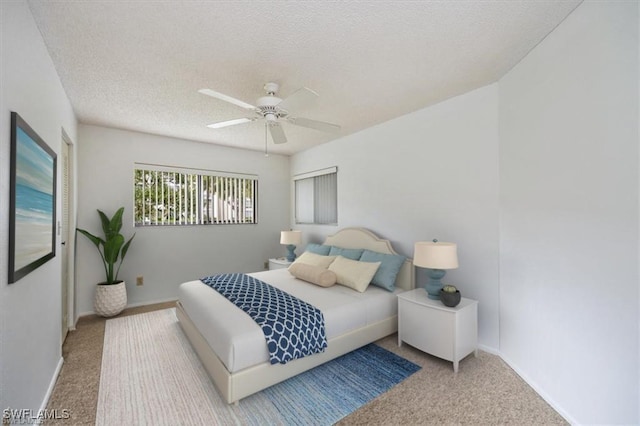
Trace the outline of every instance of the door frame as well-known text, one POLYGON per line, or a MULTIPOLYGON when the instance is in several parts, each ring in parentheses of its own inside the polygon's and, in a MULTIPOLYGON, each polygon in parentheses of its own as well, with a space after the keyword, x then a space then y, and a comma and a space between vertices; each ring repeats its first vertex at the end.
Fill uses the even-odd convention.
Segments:
MULTIPOLYGON (((75 145, 63 128, 62 130, 62 139, 61 143, 66 145, 68 157, 67 161, 68 173, 68 206, 61 205, 64 213, 65 206, 68 210, 68 227, 66 236, 61 235, 59 239, 60 243, 65 242, 65 248, 67 255, 67 260, 66 265, 61 265, 61 280, 62 282, 62 268, 67 268, 67 283, 61 282, 61 286, 66 286, 67 294, 66 300, 67 314, 67 322, 66 324, 68 331, 75 330, 75 300, 76 296, 75 287, 75 234, 76 212, 75 163, 75 145)), ((61 306, 61 317, 63 314, 64 310, 61 306)), ((62 205, 64 204, 62 200, 65 197, 60 197, 62 205)), ((59 228, 62 229, 62 224, 59 228)))

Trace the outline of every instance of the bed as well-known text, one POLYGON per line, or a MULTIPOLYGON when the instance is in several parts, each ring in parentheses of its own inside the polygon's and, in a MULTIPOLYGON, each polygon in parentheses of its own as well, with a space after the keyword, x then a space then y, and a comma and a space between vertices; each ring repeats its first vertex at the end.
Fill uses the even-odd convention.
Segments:
MULTIPOLYGON (((324 352, 293 360, 285 364, 270 364, 262 329, 251 318, 214 290, 199 281, 184 282, 180 287, 176 311, 181 327, 221 395, 229 403, 236 403, 241 399, 397 331, 397 293, 412 289, 414 285, 413 263, 407 258, 403 263, 397 276, 393 292, 371 285, 363 293, 338 285, 328 288, 318 287, 295 278, 285 269, 248 274, 275 286, 313 304, 324 313, 328 346, 324 352), (349 314, 357 308, 364 313, 356 316, 349 314)), ((389 242, 362 228, 346 228, 326 238, 324 245, 347 249, 364 249, 383 254, 397 254, 389 242)))

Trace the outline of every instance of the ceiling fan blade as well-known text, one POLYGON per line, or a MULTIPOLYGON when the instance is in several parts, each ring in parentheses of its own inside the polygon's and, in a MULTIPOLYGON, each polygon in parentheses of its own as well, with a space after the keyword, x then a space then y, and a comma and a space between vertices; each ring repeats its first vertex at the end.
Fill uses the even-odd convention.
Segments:
POLYGON ((207 127, 215 129, 224 127, 231 126, 248 122, 251 122, 255 120, 255 118, 238 118, 240 119, 236 119, 219 122, 207 125, 207 127))
POLYGON ((287 139, 283 129, 282 128, 279 123, 275 122, 268 124, 269 129, 272 139, 275 144, 279 144, 286 143, 287 139))
POLYGON ((314 120, 305 118, 297 117, 288 117, 287 121, 295 125, 314 129, 330 133, 337 133, 341 131, 341 126, 335 124, 314 120))
POLYGON ((294 111, 305 106, 310 104, 318 97, 317 93, 305 87, 302 87, 285 99, 280 102, 277 106, 289 112, 294 111))
POLYGON ((243 108, 251 110, 255 110, 256 108, 255 106, 221 93, 214 91, 210 89, 201 89, 197 91, 202 94, 206 95, 228 102, 243 108))

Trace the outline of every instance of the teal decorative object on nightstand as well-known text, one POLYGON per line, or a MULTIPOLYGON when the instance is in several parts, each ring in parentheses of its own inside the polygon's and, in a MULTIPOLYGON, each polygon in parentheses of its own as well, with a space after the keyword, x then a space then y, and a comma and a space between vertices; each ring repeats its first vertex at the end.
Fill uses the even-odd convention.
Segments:
POLYGON ((445 275, 447 269, 454 269, 458 267, 457 250, 457 246, 455 243, 443 242, 438 242, 435 238, 432 242, 416 242, 414 248, 414 265, 419 267, 428 268, 428 275, 429 279, 425 287, 430 299, 440 300, 440 291, 443 286, 441 280, 445 275))
POLYGON ((280 243, 286 246, 288 251, 287 256, 287 260, 292 263, 296 258, 295 250, 297 245, 301 244, 301 231, 296 231, 292 230, 290 231, 281 231, 280 243))

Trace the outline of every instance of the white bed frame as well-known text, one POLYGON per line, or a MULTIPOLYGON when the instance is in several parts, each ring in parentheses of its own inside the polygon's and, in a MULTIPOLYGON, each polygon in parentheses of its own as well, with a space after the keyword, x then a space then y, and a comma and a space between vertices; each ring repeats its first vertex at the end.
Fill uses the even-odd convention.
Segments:
MULTIPOLYGON (((325 352, 295 360, 285 364, 271 364, 266 362, 231 374, 211 348, 178 301, 176 311, 180 325, 221 395, 229 403, 236 403, 241 399, 354 350, 397 331, 397 315, 387 319, 328 340, 328 346, 325 352)), ((396 254, 388 240, 379 239, 375 234, 363 228, 346 228, 327 238, 324 244, 345 248, 361 248, 388 254, 396 254)), ((406 290, 414 289, 414 269, 411 259, 406 259, 396 280, 396 286, 406 290)))

